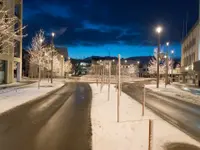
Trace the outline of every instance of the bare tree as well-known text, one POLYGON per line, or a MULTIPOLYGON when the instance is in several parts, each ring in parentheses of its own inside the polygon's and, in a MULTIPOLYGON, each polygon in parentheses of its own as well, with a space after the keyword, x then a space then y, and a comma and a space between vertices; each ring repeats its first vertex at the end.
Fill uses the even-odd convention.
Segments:
MULTIPOLYGON (((150 74, 151 74, 155 75, 157 72, 157 59, 153 57, 150 61, 149 64, 148 69, 150 74)), ((165 65, 161 64, 160 65, 159 67, 161 68, 159 70, 160 74, 164 74, 165 72, 165 65)))
POLYGON ((72 64, 70 60, 67 60, 64 65, 64 69, 65 73, 70 73, 72 70, 72 64))
POLYGON ((55 74, 56 75, 59 71, 61 67, 61 64, 57 56, 54 56, 53 59, 53 71, 55 74))
POLYGON ((45 61, 44 56, 46 55, 45 52, 45 48, 43 47, 43 43, 45 39, 44 35, 44 31, 42 30, 40 30, 35 36, 32 40, 31 47, 28 52, 29 52, 30 56, 30 64, 35 65, 37 68, 38 66, 38 88, 40 88, 41 74, 41 67, 44 67, 46 62, 45 61))

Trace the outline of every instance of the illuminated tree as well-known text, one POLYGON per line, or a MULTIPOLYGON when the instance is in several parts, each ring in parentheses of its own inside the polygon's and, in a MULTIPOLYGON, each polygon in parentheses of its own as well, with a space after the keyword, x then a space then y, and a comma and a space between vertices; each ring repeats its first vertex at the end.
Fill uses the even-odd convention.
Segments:
POLYGON ((19 19, 12 13, 8 10, 4 9, 6 8, 4 7, 0 9, 0 54, 8 54, 14 53, 8 49, 11 47, 15 47, 15 41, 16 39, 20 39, 24 36, 19 34, 19 33, 25 28, 20 26, 16 28, 16 24, 19 23, 19 19))
POLYGON ((44 35, 44 31, 42 30, 40 30, 35 36, 32 40, 31 47, 28 52, 29 52, 30 56, 30 64, 33 65, 38 66, 38 88, 40 88, 41 74, 41 68, 44 67, 45 67, 46 61, 44 58, 45 54, 45 48, 43 46, 43 42, 45 39, 44 35))
POLYGON ((66 73, 70 73, 72 70, 72 64, 70 60, 69 60, 65 62, 64 67, 64 72, 66 73))

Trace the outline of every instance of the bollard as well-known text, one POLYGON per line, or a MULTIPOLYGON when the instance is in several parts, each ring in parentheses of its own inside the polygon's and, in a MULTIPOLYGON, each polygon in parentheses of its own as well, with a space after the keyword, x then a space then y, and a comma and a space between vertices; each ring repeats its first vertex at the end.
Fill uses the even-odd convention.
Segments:
POLYGON ((142 110, 142 116, 144 116, 145 107, 145 103, 146 93, 145 84, 144 86, 143 97, 142 110))
POLYGON ((149 120, 149 137, 148 150, 153 150, 153 120, 149 120))

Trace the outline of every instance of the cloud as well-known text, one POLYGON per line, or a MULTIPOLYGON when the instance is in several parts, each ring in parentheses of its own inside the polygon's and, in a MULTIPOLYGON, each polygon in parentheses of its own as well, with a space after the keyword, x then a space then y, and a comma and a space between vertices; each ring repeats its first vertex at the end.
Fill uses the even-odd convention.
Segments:
MULTIPOLYGON (((185 16, 184 12, 185 10, 194 11, 196 5, 190 2, 184 2, 184 5, 179 5, 183 0, 175 0, 177 1, 170 0, 166 2, 164 6, 162 1, 154 0, 148 1, 144 0, 136 1, 125 0, 121 1, 111 0, 28 0, 24 2, 24 25, 29 25, 25 31, 30 35, 23 40, 25 45, 29 44, 34 33, 41 28, 46 31, 46 35, 50 35, 51 32, 56 32, 56 36, 55 43, 59 45, 82 46, 94 47, 97 46, 103 46, 107 44, 117 44, 131 46, 151 46, 157 44, 157 38, 154 32, 155 25, 162 23, 164 28, 164 32, 162 36, 162 43, 169 40, 172 41, 179 42, 181 38, 181 33, 182 21, 185 16)), ((190 20, 193 19, 195 15, 191 15, 190 20)))

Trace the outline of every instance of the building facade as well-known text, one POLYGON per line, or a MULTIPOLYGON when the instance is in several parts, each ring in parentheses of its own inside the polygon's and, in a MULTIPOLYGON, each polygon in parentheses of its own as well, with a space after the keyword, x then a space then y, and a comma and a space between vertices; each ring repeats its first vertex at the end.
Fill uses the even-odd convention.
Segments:
POLYGON ((184 39, 182 42, 182 46, 181 63, 181 71, 183 76, 182 79, 183 82, 192 83, 198 84, 200 87, 200 63, 197 62, 200 62, 200 19, 194 26, 184 39))
MULTIPOLYGON (((10 83, 21 80, 22 72, 22 31, 21 31, 18 33, 21 38, 16 39, 14 40, 15 44, 15 47, 8 47, 8 51, 11 53, 5 54, 1 54, 0 52, 0 84, 5 83, 10 83)), ((0 7, 5 9, 8 10, 9 10, 10 16, 15 15, 18 19, 19 20, 15 25, 13 28, 13 30, 15 30, 21 28, 22 28, 23 21, 22 23, 23 12, 23 0, 0 0, 0 7)))

